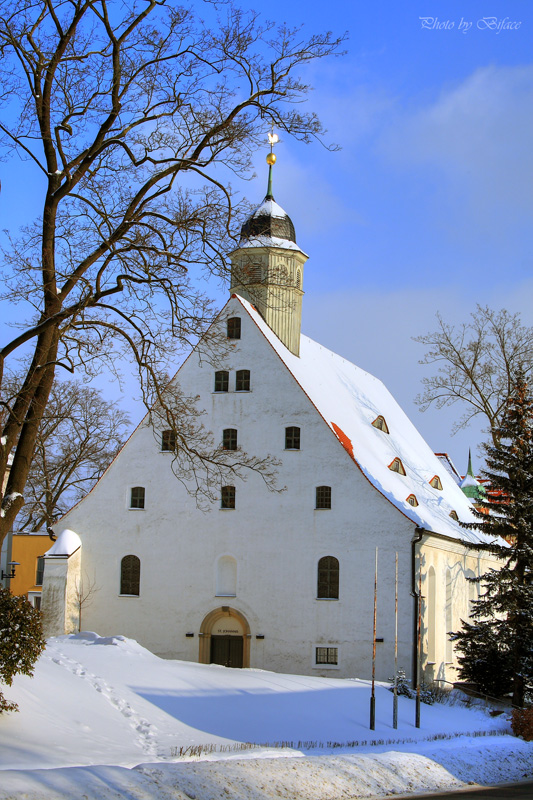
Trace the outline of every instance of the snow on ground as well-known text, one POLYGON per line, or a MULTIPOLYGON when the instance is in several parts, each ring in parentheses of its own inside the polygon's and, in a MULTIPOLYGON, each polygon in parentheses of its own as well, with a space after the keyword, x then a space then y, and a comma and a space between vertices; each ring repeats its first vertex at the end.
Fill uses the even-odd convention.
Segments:
POLYGON ((376 687, 376 731, 368 730, 370 682, 280 674, 254 669, 241 670, 159 659, 132 640, 87 633, 51 639, 35 670, 35 678, 18 677, 11 688, 2 688, 6 697, 19 703, 20 712, 0 716, 0 799, 56 800, 83 796, 92 800, 166 798, 273 800, 278 799, 327 800, 460 788, 470 782, 488 785, 533 778, 533 745, 511 737, 505 714, 493 718, 484 708, 448 704, 422 705, 422 728, 415 728, 415 701, 400 697, 398 730, 392 728, 392 695, 382 684, 376 687))

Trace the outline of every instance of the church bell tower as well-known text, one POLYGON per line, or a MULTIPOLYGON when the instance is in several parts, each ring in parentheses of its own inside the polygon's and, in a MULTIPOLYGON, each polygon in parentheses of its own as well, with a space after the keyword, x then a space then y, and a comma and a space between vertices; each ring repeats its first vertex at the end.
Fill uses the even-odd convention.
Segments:
POLYGON ((308 256, 297 246, 294 225, 284 210, 275 202, 272 191, 272 170, 276 160, 272 147, 278 139, 275 134, 269 134, 271 150, 267 157, 269 168, 267 193, 263 201, 242 226, 239 247, 230 254, 232 264, 231 273, 231 292, 236 293, 249 301, 259 312, 269 326, 282 342, 294 355, 299 356, 303 287, 303 268, 308 256))

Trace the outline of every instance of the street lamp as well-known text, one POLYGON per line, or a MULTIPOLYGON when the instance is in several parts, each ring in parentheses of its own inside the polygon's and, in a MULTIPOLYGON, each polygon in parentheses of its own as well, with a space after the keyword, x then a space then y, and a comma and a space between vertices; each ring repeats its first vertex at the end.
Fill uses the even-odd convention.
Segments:
POLYGON ((11 561, 6 564, 9 570, 8 572, 1 571, 1 580, 7 579, 11 579, 15 577, 15 571, 16 567, 20 565, 20 562, 11 561))

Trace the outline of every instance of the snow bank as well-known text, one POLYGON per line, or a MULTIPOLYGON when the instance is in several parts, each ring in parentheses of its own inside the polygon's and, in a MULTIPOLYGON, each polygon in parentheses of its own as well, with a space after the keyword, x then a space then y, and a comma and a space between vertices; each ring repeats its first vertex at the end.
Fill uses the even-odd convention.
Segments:
POLYGON ((238 800, 329 800, 459 788, 470 782, 486 784, 533 779, 533 745, 509 736, 506 716, 492 717, 481 707, 445 704, 422 707, 422 728, 414 726, 414 701, 400 697, 398 730, 392 729, 392 694, 381 684, 376 691, 376 731, 368 729, 370 687, 368 682, 281 674, 258 670, 232 670, 220 666, 161 660, 124 636, 101 637, 94 631, 51 639, 32 677, 20 676, 4 690, 8 699, 19 703, 21 712, 0 716, 0 800, 59 800, 82 796, 90 800, 110 800, 119 796, 134 800, 178 798, 238 800))

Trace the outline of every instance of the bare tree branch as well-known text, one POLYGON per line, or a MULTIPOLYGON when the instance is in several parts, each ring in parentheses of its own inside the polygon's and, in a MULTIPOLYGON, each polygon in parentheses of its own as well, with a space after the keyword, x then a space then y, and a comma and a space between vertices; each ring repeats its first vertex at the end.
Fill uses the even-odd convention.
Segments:
MULTIPOLYGON (((119 3, 114 0, 0 0, 0 58, 4 89, 0 118, 0 138, 5 154, 18 153, 47 173, 40 217, 20 232, 3 258, 3 302, 21 306, 16 334, 0 348, 0 389, 5 363, 31 348, 29 366, 0 432, 0 479, 7 475, 8 458, 13 457, 0 519, 0 541, 6 534, 23 504, 26 483, 58 366, 94 374, 106 362, 112 370, 128 350, 139 372, 144 398, 155 395, 164 406, 158 382, 167 362, 206 331, 215 314, 205 293, 205 278, 227 276, 225 253, 233 249, 230 231, 237 227, 241 205, 235 201, 224 175, 250 178, 253 153, 271 125, 304 142, 322 138, 323 131, 316 114, 295 106, 305 100, 308 88, 300 73, 313 60, 340 53, 341 40, 328 33, 304 39, 299 32, 265 23, 228 3, 203 6, 204 20, 191 9, 156 0, 119 3)), ((180 403, 183 419, 172 413, 176 430, 201 437, 189 449, 186 436, 180 438, 180 468, 200 485, 200 465, 210 469, 239 469, 212 443, 211 451, 187 416, 197 417, 180 403)), ((244 463, 271 481, 264 460, 238 454, 244 463)))
POLYGON ((423 411, 434 403, 438 409, 459 402, 467 409, 454 425, 454 432, 466 426, 475 416, 482 415, 487 420, 493 443, 498 446, 498 432, 504 410, 516 384, 518 374, 522 368, 527 377, 533 370, 533 328, 522 326, 519 314, 511 314, 505 310, 495 311, 487 307, 478 306, 470 321, 457 327, 447 324, 438 314, 439 329, 435 332, 414 339, 428 348, 420 364, 437 364, 437 372, 433 376, 423 378, 424 390, 415 400, 423 411))

